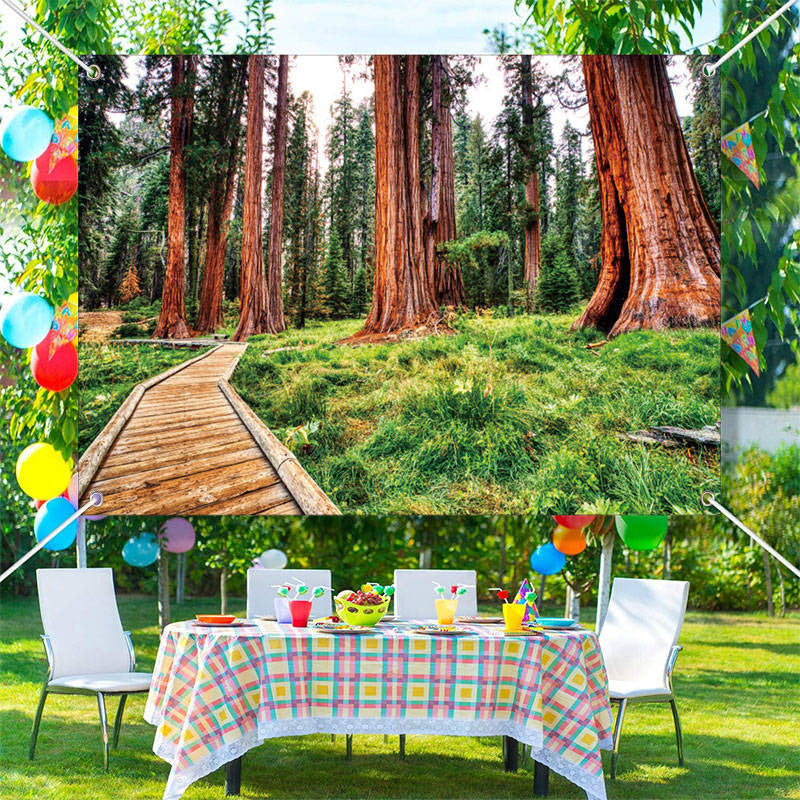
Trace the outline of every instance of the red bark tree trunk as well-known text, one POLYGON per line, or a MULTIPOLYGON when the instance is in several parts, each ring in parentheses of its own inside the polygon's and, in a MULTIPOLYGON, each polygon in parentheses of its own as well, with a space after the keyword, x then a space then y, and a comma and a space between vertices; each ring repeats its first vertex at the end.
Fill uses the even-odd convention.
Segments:
POLYGON ((392 336, 400 332, 435 326, 440 320, 432 271, 427 268, 423 242, 423 225, 419 160, 419 104, 420 84, 418 56, 379 55, 374 60, 376 144, 376 197, 374 281, 372 306, 363 330, 352 338, 392 336))
POLYGON ((526 216, 525 227, 524 279, 526 283, 528 310, 532 308, 541 265, 541 236, 539 174, 539 155, 536 151, 536 137, 534 129, 533 86, 532 59, 530 55, 523 55, 521 64, 522 106, 522 119, 525 137, 524 154, 529 172, 526 180, 525 191, 526 216))
POLYGON ((194 102, 194 87, 197 65, 196 56, 171 56, 171 106, 170 167, 168 209, 168 250, 160 316, 152 338, 189 338, 192 334, 186 319, 185 304, 185 229, 186 177, 184 158, 184 149, 190 139, 194 102))
POLYGON ((602 211, 601 269, 598 285, 585 310, 572 328, 596 327, 614 335, 641 328, 655 329, 712 325, 720 321, 720 264, 719 233, 706 205, 694 173, 678 117, 663 56, 583 56, 583 65, 598 172, 602 211))

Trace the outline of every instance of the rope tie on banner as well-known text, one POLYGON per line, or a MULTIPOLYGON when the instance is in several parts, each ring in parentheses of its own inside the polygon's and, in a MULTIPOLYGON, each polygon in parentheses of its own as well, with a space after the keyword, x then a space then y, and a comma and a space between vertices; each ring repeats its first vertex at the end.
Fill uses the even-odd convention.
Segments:
POLYGON ((713 506, 729 520, 746 534, 763 549, 798 577, 800 578, 800 570, 779 553, 728 510, 718 502, 710 491, 704 491, 701 496, 702 503, 706 506, 713 506))
POLYGON ((74 514, 58 526, 4 572, 0 576, 0 583, 1 583, 32 557, 49 543, 57 535, 70 524, 74 522, 89 509, 95 506, 99 507, 102 503, 103 497, 100 492, 93 492, 90 497, 89 502, 76 510, 74 514))
POLYGON ((66 47, 57 39, 41 26, 19 6, 12 0, 0 0, 5 6, 24 20, 31 26, 41 35, 86 72, 89 79, 96 82, 101 76, 101 71, 98 65, 88 63, 66 47))
POLYGON ((704 70, 707 75, 713 75, 720 66, 728 60, 771 24, 785 13, 794 5, 797 0, 788 0, 788 1, 732 48, 715 62, 705 65, 704 70))

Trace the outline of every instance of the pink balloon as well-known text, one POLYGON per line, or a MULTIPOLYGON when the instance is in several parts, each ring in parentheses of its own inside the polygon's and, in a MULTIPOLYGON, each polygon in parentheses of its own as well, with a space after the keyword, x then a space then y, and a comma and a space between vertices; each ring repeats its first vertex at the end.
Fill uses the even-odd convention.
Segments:
POLYGON ((184 553, 190 550, 194 546, 196 537, 194 529, 190 522, 183 518, 171 518, 164 523, 159 532, 159 536, 164 538, 165 542, 165 550, 172 553, 184 553))
POLYGON ((82 515, 82 518, 91 521, 97 521, 102 520, 106 518, 106 515, 82 515))
POLYGON ((78 506, 78 476, 76 472, 73 476, 67 489, 63 494, 64 497, 77 508, 78 506))

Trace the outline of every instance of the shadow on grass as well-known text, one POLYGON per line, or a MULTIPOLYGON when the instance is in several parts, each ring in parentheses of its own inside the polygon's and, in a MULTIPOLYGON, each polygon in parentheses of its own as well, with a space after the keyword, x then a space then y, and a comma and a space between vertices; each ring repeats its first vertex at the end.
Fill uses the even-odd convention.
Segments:
POLYGON ((696 639, 692 641, 692 646, 722 647, 723 648, 751 650, 762 650, 777 655, 800 656, 800 644, 790 644, 744 641, 739 640, 735 641, 729 641, 707 640, 696 639))

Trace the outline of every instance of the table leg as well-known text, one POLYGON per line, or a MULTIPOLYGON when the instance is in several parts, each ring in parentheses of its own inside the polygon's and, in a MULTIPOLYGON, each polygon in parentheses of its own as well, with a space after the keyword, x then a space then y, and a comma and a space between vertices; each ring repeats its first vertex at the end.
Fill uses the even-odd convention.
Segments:
POLYGON ((534 796, 539 797, 545 797, 548 795, 549 787, 549 767, 535 760, 534 765, 534 796))
POLYGON ((517 772, 519 765, 519 742, 512 737, 503 736, 504 766, 506 772, 517 772))
POLYGON ((225 796, 236 796, 240 795, 242 766, 242 758, 241 756, 226 764, 225 791, 225 796))

